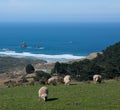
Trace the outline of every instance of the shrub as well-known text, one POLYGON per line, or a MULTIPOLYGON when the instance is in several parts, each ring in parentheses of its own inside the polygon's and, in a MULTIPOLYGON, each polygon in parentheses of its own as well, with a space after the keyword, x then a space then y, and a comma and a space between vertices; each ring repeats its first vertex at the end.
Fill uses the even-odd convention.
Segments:
POLYGON ((30 64, 29 63, 26 67, 26 73, 31 74, 29 73, 33 73, 35 71, 34 67, 30 64))
POLYGON ((45 80, 47 80, 52 76, 50 74, 43 71, 36 71, 36 76, 34 78, 35 81, 39 81, 40 79, 45 78, 45 80))

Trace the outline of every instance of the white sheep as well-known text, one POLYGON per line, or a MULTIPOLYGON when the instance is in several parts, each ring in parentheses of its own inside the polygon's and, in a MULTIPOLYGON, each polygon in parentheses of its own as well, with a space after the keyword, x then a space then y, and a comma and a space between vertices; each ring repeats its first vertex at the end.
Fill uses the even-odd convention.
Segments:
POLYGON ((70 75, 66 75, 64 78, 64 81, 65 85, 69 85, 71 81, 71 79, 70 75))
POLYGON ((58 76, 52 76, 52 77, 48 79, 48 84, 51 84, 56 85, 58 80, 58 76))
POLYGON ((93 75, 93 80, 95 83, 99 82, 97 83, 101 83, 102 79, 102 76, 98 74, 94 74, 96 75, 93 75))
POLYGON ((44 99, 42 100, 47 101, 48 97, 48 88, 44 86, 40 88, 38 92, 38 94, 39 98, 44 99))

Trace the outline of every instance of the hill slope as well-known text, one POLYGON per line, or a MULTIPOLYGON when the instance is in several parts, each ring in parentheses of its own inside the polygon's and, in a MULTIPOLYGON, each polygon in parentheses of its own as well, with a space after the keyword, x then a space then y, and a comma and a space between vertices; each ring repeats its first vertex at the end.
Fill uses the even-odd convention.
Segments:
POLYGON ((90 59, 86 59, 82 61, 76 62, 71 63, 73 64, 61 63, 57 62, 55 65, 55 66, 52 72, 53 73, 58 72, 56 73, 63 74, 69 74, 74 78, 78 80, 88 80, 92 79, 92 76, 97 73, 100 74, 102 74, 104 78, 109 79, 114 78, 120 76, 120 42, 119 42, 115 44, 110 46, 104 50, 103 50, 102 54, 100 53, 98 53, 97 57, 91 60, 90 59))
POLYGON ((41 63, 46 63, 46 61, 41 60, 37 59, 25 58, 18 58, 8 57, 4 57, 0 56, 0 75, 2 73, 6 73, 12 70, 17 69, 22 69, 28 64, 33 64, 34 65, 39 63, 43 64, 41 63))

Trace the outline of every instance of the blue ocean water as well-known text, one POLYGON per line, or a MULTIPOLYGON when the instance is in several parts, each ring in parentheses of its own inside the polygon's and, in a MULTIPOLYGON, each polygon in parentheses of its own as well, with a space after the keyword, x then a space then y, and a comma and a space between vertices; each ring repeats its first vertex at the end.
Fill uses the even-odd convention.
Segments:
POLYGON ((65 61, 82 58, 88 55, 93 52, 99 52, 103 50, 110 45, 111 45, 119 41, 120 41, 120 23, 0 23, 0 55, 14 56, 17 57, 24 57, 37 58, 46 60, 57 61, 65 61), (22 42, 26 42, 27 46, 26 48, 21 48, 20 46, 22 42))

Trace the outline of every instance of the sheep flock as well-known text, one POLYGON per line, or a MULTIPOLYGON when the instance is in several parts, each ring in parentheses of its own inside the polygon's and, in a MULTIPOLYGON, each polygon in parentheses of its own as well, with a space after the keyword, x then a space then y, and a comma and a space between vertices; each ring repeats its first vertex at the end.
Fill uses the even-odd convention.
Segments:
MULTIPOLYGON (((47 101, 48 97, 48 88, 44 86, 40 88, 38 92, 38 94, 39 98, 44 99, 42 100, 47 101)), ((59 76, 52 76, 52 77, 48 79, 47 84, 48 84, 51 85, 49 84, 56 85, 59 81, 59 79, 61 79, 59 76)), ((96 83, 101 83, 102 79, 102 76, 98 74, 94 74, 96 75, 93 75, 93 82, 96 83)), ((66 85, 70 85, 71 81, 71 76, 69 75, 67 75, 62 78, 62 79, 64 83, 66 85)))

